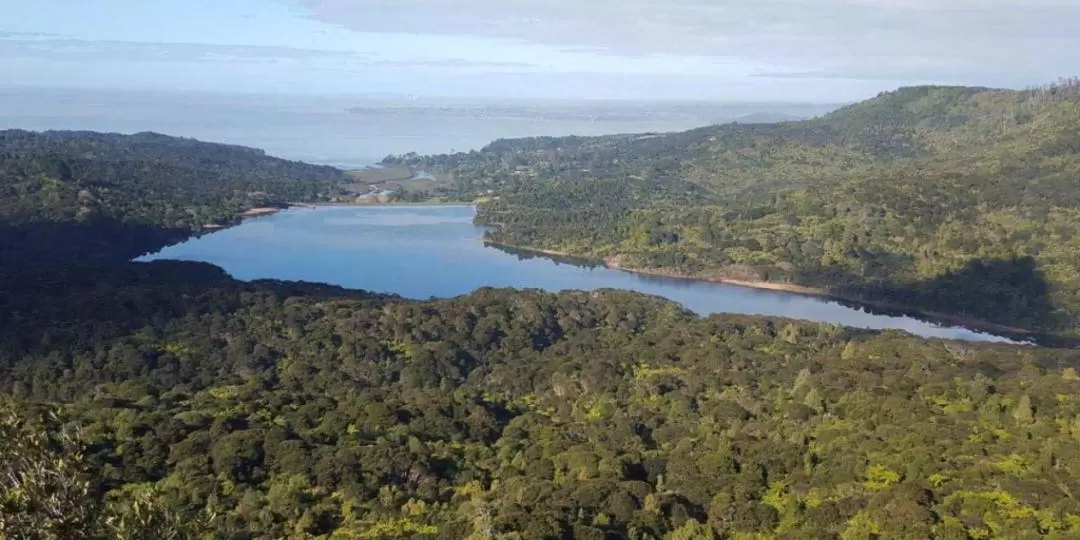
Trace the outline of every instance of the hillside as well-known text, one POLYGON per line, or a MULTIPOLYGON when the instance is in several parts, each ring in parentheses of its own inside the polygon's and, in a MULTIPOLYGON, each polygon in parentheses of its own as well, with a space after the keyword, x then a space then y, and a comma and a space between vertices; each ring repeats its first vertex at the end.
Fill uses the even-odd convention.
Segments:
POLYGON ((460 196, 498 194, 497 199, 481 206, 478 222, 497 225, 487 236, 493 242, 604 259, 624 267, 712 279, 731 278, 790 283, 822 289, 836 295, 946 313, 1075 337, 1080 333, 1080 175, 1080 82, 1066 81, 1058 85, 1026 91, 946 87, 907 87, 811 120, 774 124, 714 126, 681 133, 503 140, 471 154, 402 157, 389 160, 452 174, 460 196))
POLYGON ((266 156, 262 151, 243 147, 209 143, 150 133, 127 135, 80 132, 33 132, 10 130, 0 132, 0 271, 5 262, 39 260, 59 256, 66 260, 126 260, 201 231, 206 225, 234 223, 239 212, 253 207, 281 205, 289 201, 320 199, 337 190, 344 174, 335 168, 298 163, 266 156))
MULTIPOLYGON (((818 538, 1068 538, 1080 535, 1080 399, 1080 355, 1074 350, 924 340, 901 332, 874 332, 782 319, 731 315, 700 318, 660 298, 619 291, 549 293, 487 289, 459 298, 421 302, 325 285, 271 281, 237 282, 212 265, 176 262, 130 263, 133 250, 161 248, 165 231, 189 236, 205 217, 229 218, 246 205, 273 203, 333 184, 335 171, 274 160, 253 151, 150 136, 153 149, 130 150, 145 138, 65 133, 61 151, 31 152, 12 143, 3 179, 6 192, 0 226, 17 250, 4 251, 0 274, 0 538, 96 539, 197 538, 559 539, 818 538), (122 231, 147 230, 147 237, 101 237, 100 214, 122 231), (33 236, 46 225, 51 236, 33 236)), ((693 204, 715 192, 707 184, 575 182, 566 185, 640 190, 640 205, 693 204)), ((535 181, 503 187, 523 199, 535 181)))

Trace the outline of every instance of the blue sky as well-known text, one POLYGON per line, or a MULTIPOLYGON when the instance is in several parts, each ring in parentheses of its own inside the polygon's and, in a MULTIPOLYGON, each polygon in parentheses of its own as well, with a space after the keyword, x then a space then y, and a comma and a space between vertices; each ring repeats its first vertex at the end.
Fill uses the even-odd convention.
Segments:
POLYGON ((0 71, 9 85, 198 91, 345 94, 381 93, 461 96, 820 101, 833 102, 857 99, 904 84, 939 83, 1026 86, 1080 73, 1080 0, 19 0, 0 0, 0 71))

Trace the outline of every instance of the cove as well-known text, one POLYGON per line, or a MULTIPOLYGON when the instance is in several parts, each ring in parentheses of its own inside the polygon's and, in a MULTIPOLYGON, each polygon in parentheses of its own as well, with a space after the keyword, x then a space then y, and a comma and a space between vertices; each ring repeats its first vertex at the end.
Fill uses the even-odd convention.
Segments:
POLYGON ((749 289, 737 286, 641 275, 494 248, 482 243, 483 228, 473 225, 473 206, 344 206, 290 209, 273 215, 246 220, 243 224, 168 247, 139 261, 167 259, 206 262, 219 266, 240 280, 271 279, 320 282, 356 289, 395 294, 414 299, 444 298, 468 294, 481 287, 535 288, 550 291, 568 290, 627 289, 668 298, 703 316, 720 312, 779 316, 874 329, 898 329, 922 336, 981 341, 1009 341, 1001 337, 962 327, 951 327, 908 316, 897 316, 872 312, 869 308, 842 304, 832 300, 782 292, 749 289))

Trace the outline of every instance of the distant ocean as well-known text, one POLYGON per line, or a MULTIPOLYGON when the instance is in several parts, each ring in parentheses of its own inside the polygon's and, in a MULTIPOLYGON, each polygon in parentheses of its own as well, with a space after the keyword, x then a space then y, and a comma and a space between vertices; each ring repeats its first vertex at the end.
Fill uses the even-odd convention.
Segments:
POLYGON ((261 148, 274 156, 342 167, 360 167, 377 162, 387 155, 410 152, 435 153, 475 150, 498 138, 676 131, 741 119, 753 120, 810 117, 829 111, 834 105, 788 104, 674 103, 412 99, 406 97, 203 94, 88 90, 31 89, 0 87, 0 130, 13 128, 33 130, 64 129, 130 133, 147 131, 261 148))

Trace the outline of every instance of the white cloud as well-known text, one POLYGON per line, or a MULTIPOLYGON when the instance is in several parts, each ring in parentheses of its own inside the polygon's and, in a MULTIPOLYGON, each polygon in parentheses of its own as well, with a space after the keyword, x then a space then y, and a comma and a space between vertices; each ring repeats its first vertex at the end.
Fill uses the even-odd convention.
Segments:
POLYGON ((882 79, 916 82, 935 81, 1017 85, 1049 80, 1080 72, 1080 0, 344 0, 297 0, 316 19, 358 31, 451 35, 506 39, 559 47, 569 51, 629 57, 668 55, 704 57, 751 62, 763 67, 761 73, 805 73, 823 78, 882 79))
POLYGON ((9 58, 93 62, 243 62, 300 62, 311 67, 330 67, 340 69, 360 68, 374 66, 455 69, 483 68, 488 69, 530 69, 532 65, 521 62, 480 61, 458 58, 436 59, 389 59, 370 52, 271 46, 253 46, 192 43, 163 43, 52 38, 46 35, 0 34, 0 58, 9 58))

